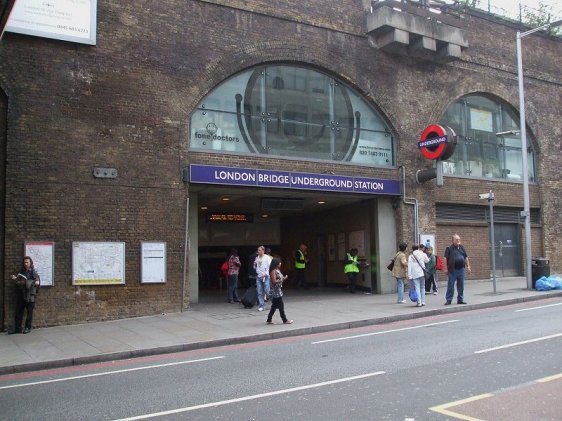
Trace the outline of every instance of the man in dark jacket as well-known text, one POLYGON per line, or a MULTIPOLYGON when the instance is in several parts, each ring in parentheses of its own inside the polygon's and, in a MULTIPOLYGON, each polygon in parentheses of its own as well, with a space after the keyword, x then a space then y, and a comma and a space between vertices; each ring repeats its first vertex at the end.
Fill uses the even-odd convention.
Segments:
POLYGON ((465 269, 470 273, 471 271, 469 260, 465 249, 461 244, 461 240, 459 234, 454 234, 452 237, 452 244, 446 248, 444 256, 446 260, 446 272, 448 279, 445 305, 451 305, 454 294, 455 281, 457 285, 457 304, 467 304, 464 300, 464 291, 465 269))

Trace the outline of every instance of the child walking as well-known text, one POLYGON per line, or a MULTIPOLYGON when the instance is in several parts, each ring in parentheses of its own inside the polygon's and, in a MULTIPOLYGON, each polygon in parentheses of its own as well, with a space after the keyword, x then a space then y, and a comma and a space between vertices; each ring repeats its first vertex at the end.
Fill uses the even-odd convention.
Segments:
POLYGON ((288 320, 285 314, 284 309, 282 286, 283 281, 287 279, 288 276, 284 276, 280 270, 281 262, 279 258, 273 258, 270 265, 271 293, 271 298, 272 304, 266 322, 268 324, 274 324, 272 318, 276 310, 278 309, 282 320, 284 324, 292 324, 294 320, 288 320))

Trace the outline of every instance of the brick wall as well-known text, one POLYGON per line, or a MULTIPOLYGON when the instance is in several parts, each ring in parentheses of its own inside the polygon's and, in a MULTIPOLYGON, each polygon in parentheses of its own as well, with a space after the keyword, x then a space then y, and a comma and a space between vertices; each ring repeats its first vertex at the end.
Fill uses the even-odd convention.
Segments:
MULTIPOLYGON (((445 65, 422 62, 372 49, 364 33, 368 0, 319 1, 207 1, 115 2, 99 0, 96 47, 9 33, 0 41, 0 86, 8 95, 4 278, 19 265, 24 240, 51 240, 55 242, 55 287, 42 289, 37 314, 37 325, 52 325, 174 311, 180 308, 183 270, 186 188, 181 180, 181 168, 191 163, 224 164, 263 168, 284 168, 284 162, 275 159, 188 153, 189 116, 197 103, 215 86, 237 72, 265 62, 298 62, 314 66, 343 80, 367 98, 388 121, 396 136, 398 164, 405 168, 407 196, 419 199, 421 231, 436 231, 435 202, 478 204, 478 194, 493 188, 497 205, 522 207, 521 184, 446 178, 446 187, 418 186, 413 179, 417 169, 430 166, 419 155, 415 142, 424 126, 436 122, 453 99, 472 93, 484 93, 518 107, 515 59, 515 26, 465 13, 448 18, 468 32, 470 45, 461 60, 445 65), (127 242, 126 286, 72 287, 71 282, 71 242, 99 240, 127 242), (150 239, 168 242, 168 282, 164 285, 139 285, 139 243, 150 239), (116 167, 120 176, 111 180, 94 179, 91 172, 95 166, 116 167)), ((542 210, 542 225, 533 229, 533 251, 551 258, 562 253, 562 224, 557 216, 562 189, 558 167, 561 150, 560 106, 562 95, 559 67, 562 43, 550 37, 530 36, 524 39, 524 59, 528 124, 536 138, 540 187, 531 186, 531 205, 542 210)), ((294 170, 400 179, 398 169, 372 169, 347 165, 290 161, 294 170)), ((399 239, 413 236, 412 206, 402 205, 397 209, 399 239)), ((485 226, 473 227, 462 237, 473 253, 472 242, 486 233, 485 226)), ((445 244, 450 235, 437 226, 438 244, 445 244)), ((486 256, 482 253, 478 275, 486 276, 486 256)), ((13 304, 6 299, 5 314, 12 314, 13 304)), ((553 271, 562 271, 559 261, 552 259, 553 271)), ((10 283, 5 286, 6 298, 14 294, 10 283)))

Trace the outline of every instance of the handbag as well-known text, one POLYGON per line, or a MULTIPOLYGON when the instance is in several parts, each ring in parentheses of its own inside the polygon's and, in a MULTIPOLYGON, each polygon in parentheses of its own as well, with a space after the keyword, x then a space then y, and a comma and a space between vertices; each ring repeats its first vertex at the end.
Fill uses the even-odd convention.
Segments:
POLYGON ((390 271, 392 271, 394 266, 394 260, 396 259, 391 259, 388 265, 387 264, 387 269, 390 271))

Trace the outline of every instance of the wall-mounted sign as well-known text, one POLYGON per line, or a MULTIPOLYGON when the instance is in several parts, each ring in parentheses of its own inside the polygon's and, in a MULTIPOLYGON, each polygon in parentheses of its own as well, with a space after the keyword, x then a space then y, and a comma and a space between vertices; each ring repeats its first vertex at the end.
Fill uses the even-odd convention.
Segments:
POLYGON ((457 142, 457 137, 455 132, 449 126, 431 125, 424 129, 418 142, 418 147, 425 158, 432 160, 440 159, 441 160, 445 160, 451 157, 454 153, 457 142))
POLYGON ((207 213, 206 218, 207 222, 226 222, 247 223, 253 223, 253 214, 243 213, 207 213))
POLYGON ((190 173, 187 180, 184 175, 184 180, 194 183, 230 185, 275 188, 286 188, 308 190, 374 194, 400 195, 400 185, 398 180, 391 180, 321 174, 240 168, 212 166, 192 164, 190 168, 190 173))
POLYGON ((121 242, 73 242, 72 247, 72 285, 95 285, 118 284, 125 284, 125 243, 121 242))
POLYGON ((54 242, 48 241, 31 241, 25 242, 24 249, 25 247, 24 255, 32 258, 34 265, 34 267, 39 275, 41 282, 41 286, 53 286, 54 280, 53 281, 54 253, 54 242))
POLYGON ((141 283, 166 283, 166 242, 141 242, 141 283))
POLYGON ((6 26, 6 31, 23 34, 93 45, 96 45, 96 22, 97 0, 53 0, 49 1, 39 0, 17 0, 13 8, 6 26))

